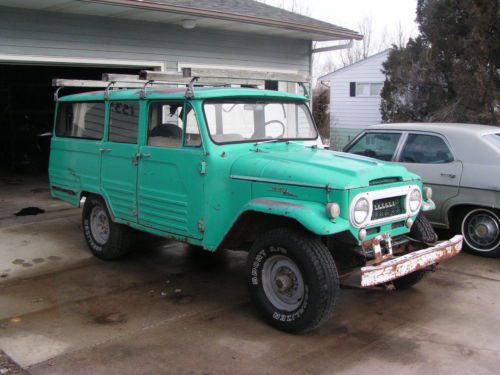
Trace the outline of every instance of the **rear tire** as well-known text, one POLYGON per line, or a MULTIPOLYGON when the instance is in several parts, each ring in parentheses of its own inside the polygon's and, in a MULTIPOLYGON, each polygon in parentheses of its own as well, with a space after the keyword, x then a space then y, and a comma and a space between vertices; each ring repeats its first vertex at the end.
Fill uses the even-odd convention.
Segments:
POLYGON ((328 249, 318 238, 300 230, 293 230, 285 228, 269 231, 254 243, 249 253, 247 263, 250 292, 253 301, 261 315, 274 327, 283 331, 291 333, 304 333, 312 330, 331 317, 334 307, 339 288, 339 283, 337 271, 334 261, 328 249))
POLYGON ((103 260, 116 260, 124 257, 130 250, 130 236, 131 230, 127 227, 116 223, 112 221, 106 206, 102 198, 95 196, 90 196, 86 198, 82 215, 82 225, 85 239, 89 248, 94 256, 103 260))
POLYGON ((462 217, 457 229, 464 237, 464 249, 469 252, 478 255, 486 257, 500 257, 500 223, 499 214, 493 210, 484 208, 475 208, 465 213, 462 217))

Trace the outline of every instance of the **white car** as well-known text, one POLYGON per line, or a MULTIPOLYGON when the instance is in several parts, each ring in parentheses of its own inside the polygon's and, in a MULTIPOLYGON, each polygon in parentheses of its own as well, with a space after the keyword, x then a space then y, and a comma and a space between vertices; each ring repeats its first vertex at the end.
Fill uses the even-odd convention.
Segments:
POLYGON ((432 123, 398 123, 374 125, 361 132, 350 144, 345 147, 343 151, 401 164, 411 171, 421 176, 425 185, 432 188, 436 209, 425 213, 435 227, 450 228, 464 235, 466 249, 482 256, 500 257, 500 127, 470 124, 432 123))

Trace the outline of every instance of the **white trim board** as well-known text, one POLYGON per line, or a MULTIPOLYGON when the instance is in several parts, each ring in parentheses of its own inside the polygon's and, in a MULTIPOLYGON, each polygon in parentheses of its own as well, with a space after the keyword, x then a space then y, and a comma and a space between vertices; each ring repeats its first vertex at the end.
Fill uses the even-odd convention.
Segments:
POLYGON ((261 72, 270 72, 292 74, 299 74, 299 70, 287 69, 281 69, 260 67, 246 66, 226 65, 206 64, 196 63, 178 62, 178 72, 182 72, 182 68, 189 68, 210 69, 214 69, 237 70, 245 70, 261 72))
POLYGON ((166 63, 159 61, 126 60, 90 58, 74 58, 51 56, 16 55, 8 54, 0 54, 0 64, 7 63, 16 63, 26 65, 67 65, 78 66, 119 67, 152 67, 156 68, 160 71, 166 71, 166 63))

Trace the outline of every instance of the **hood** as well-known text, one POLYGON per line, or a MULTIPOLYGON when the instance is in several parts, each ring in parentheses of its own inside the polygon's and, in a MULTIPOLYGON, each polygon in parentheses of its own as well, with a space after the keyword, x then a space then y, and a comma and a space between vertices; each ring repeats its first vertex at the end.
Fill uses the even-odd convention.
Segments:
POLYGON ((247 153, 235 160, 231 168, 231 176, 270 180, 282 183, 322 186, 330 185, 332 189, 351 189, 370 186, 370 181, 388 178, 399 178, 403 181, 410 181, 420 178, 402 166, 351 154, 307 147, 299 145, 281 143, 277 144, 259 145, 258 151, 247 153))

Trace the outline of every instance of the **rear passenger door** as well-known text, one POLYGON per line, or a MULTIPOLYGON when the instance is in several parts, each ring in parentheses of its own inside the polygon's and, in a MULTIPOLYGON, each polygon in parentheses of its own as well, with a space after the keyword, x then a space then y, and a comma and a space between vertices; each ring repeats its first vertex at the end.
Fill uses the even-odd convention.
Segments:
POLYGON ((138 157, 139 148, 138 143, 140 105, 138 101, 110 101, 108 107, 107 136, 100 149, 101 155, 101 188, 114 215, 118 218, 132 222, 137 222, 137 198, 136 189, 137 185, 138 157))
POLYGON ((458 194, 459 187, 462 171, 462 163, 454 158, 451 148, 445 138, 438 134, 432 133, 418 133, 410 132, 407 135, 402 148, 397 158, 399 163, 403 165, 409 170, 422 177, 424 185, 429 186, 433 189, 433 199, 438 209, 425 213, 433 223, 443 223, 444 219, 441 208, 446 201, 458 194))
POLYGON ((98 102, 58 102, 55 132, 51 142, 51 148, 49 168, 49 173, 52 195, 76 205, 80 204, 80 191, 99 191, 99 178, 101 158, 100 150, 104 138, 105 120, 105 104, 102 100, 98 102))

